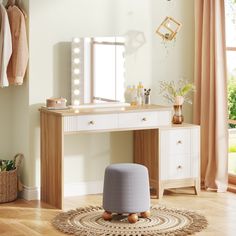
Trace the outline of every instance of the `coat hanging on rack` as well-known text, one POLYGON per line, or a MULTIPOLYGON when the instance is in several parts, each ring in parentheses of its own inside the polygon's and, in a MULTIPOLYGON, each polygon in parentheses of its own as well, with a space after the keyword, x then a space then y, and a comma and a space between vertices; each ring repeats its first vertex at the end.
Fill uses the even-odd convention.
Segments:
MULTIPOLYGON (((24 76, 27 68, 29 53, 28 49, 27 36, 26 30, 25 15, 20 8, 15 5, 10 5, 7 10, 11 30, 12 40, 12 54, 7 70, 7 74, 9 83, 15 85, 22 85, 23 83, 24 76)), ((11 0, 9 1, 12 2, 11 0)))
POLYGON ((8 6, 13 6, 19 3, 17 2, 19 1, 13 0, 8 0, 7 5, 6 3, 6 8, 10 7, 8 6))
POLYGON ((21 6, 20 2, 21 4, 21 1, 19 0, 8 0, 8 1, 5 7, 8 9, 10 6, 14 6, 14 5, 18 7, 22 12, 24 15, 26 19, 27 17, 27 16, 25 12, 21 6))
POLYGON ((10 27, 7 13, 5 8, 1 2, 0 5, 0 87, 7 87, 9 84, 7 76, 7 68, 10 58, 12 54, 12 41, 10 27))

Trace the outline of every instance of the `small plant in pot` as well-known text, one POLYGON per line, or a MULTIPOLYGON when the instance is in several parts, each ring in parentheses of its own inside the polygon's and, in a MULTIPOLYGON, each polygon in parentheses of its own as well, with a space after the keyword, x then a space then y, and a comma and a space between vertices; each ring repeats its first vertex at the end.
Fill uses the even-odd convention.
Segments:
POLYGON ((182 114, 182 107, 184 103, 184 102, 192 104, 191 93, 195 91, 195 87, 194 84, 189 82, 189 81, 180 79, 176 84, 174 81, 161 81, 160 84, 160 91, 163 95, 164 98, 174 106, 174 112, 173 121, 172 119, 173 124, 182 124, 184 118, 182 114))

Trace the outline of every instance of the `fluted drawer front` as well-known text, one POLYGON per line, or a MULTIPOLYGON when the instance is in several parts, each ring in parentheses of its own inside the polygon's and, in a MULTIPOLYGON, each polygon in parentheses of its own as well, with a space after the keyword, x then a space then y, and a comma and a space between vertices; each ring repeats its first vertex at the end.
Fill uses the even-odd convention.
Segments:
POLYGON ((176 155, 172 156, 169 156, 169 162, 168 175, 168 179, 182 179, 191 177, 191 170, 190 166, 191 162, 191 156, 189 155, 176 155))
POLYGON ((113 129, 117 129, 118 127, 118 121, 117 114, 109 114, 105 115, 89 115, 73 116, 69 116, 64 118, 64 131, 67 132, 86 131, 106 130, 113 129))
POLYGON ((154 112, 139 112, 120 114, 118 116, 118 120, 119 128, 133 128, 138 127, 136 128, 145 127, 154 127, 164 125, 168 125, 171 123, 170 118, 170 112, 168 111, 156 111, 154 112))
POLYGON ((191 150, 190 151, 191 137, 191 130, 189 129, 178 129, 180 130, 175 129, 177 130, 172 130, 166 131, 166 137, 168 141, 169 146, 168 151, 169 154, 190 154, 191 150))

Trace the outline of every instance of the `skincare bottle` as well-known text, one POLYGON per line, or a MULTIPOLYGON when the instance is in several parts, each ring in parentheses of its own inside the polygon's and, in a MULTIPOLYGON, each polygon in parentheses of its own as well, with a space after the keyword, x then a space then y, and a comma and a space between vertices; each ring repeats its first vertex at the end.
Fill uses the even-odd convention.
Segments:
POLYGON ((134 84, 131 90, 131 106, 136 106, 137 104, 137 90, 135 86, 134 84))
POLYGON ((144 104, 144 87, 142 83, 143 82, 139 82, 137 90, 138 90, 137 94, 138 98, 138 104, 140 105, 144 104))
POLYGON ((127 86, 127 88, 126 88, 124 96, 125 96, 125 102, 130 103, 131 103, 131 90, 132 92, 131 86, 127 86))

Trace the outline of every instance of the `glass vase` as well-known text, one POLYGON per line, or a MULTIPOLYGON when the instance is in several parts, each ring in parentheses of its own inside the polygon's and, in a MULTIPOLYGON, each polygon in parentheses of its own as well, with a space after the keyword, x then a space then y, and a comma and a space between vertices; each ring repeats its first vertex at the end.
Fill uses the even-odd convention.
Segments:
POLYGON ((174 105, 174 113, 172 121, 173 124, 182 124, 184 120, 184 118, 182 114, 182 105, 174 105))

